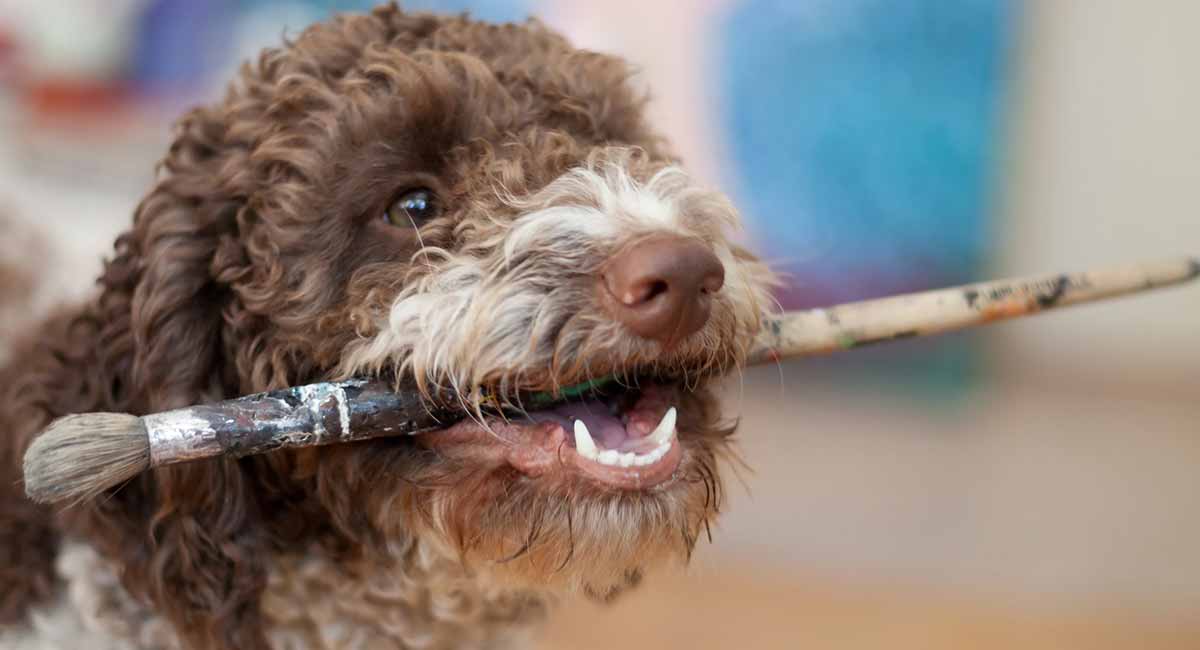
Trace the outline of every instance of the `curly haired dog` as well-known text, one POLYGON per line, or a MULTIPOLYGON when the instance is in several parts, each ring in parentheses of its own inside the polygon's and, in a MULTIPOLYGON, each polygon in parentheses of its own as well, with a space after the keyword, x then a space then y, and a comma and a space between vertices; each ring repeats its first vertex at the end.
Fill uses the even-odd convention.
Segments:
POLYGON ((394 5, 312 26, 294 41, 246 65, 222 102, 185 115, 153 186, 101 274, 96 298, 31 328, 0 377, 0 625, 0 644, 18 648, 496 648, 522 645, 557 594, 578 591, 604 601, 637 583, 648 569, 688 556, 722 501, 717 465, 732 427, 721 419, 710 383, 740 365, 769 300, 767 269, 728 239, 738 215, 722 195, 693 185, 643 117, 644 99, 627 83, 632 72, 622 60, 576 49, 540 24, 498 25, 402 11, 394 5), (452 391, 475 417, 433 434, 158 468, 94 501, 56 510, 37 507, 23 498, 19 461, 31 438, 55 416, 94 411, 144 413, 336 377, 373 374, 411 378, 430 397, 452 391), (477 402, 480 390, 556 390, 610 375, 620 378, 621 390, 514 419, 487 415, 477 402))

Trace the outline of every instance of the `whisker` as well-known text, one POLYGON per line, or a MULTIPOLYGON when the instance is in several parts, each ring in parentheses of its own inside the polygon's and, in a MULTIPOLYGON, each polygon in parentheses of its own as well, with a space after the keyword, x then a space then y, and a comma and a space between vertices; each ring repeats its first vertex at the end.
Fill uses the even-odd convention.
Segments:
POLYGON ((572 507, 572 502, 568 498, 565 503, 568 533, 568 539, 569 545, 567 555, 554 573, 558 573, 565 569, 573 558, 575 551, 575 539, 573 522, 574 518, 572 507))

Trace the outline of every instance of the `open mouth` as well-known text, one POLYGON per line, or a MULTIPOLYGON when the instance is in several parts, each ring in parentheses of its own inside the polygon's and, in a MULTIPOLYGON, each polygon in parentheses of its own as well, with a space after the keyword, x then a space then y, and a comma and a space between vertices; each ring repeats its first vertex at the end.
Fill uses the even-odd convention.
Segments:
POLYGON ((611 378, 559 389, 556 399, 544 394, 534 397, 525 411, 489 414, 483 423, 473 420, 463 421, 440 433, 420 437, 421 444, 442 450, 469 447, 494 459, 503 460, 521 473, 531 476, 544 476, 553 472, 565 477, 580 475, 605 487, 627 490, 647 489, 669 482, 680 465, 684 452, 678 437, 678 404, 682 389, 679 384, 660 380, 644 380, 630 386, 611 378))
POLYGON ((590 391, 580 399, 568 401, 550 410, 529 412, 528 419, 534 423, 551 423, 562 430, 565 443, 561 451, 565 459, 586 474, 604 483, 627 488, 641 488, 658 484, 666 480, 680 464, 681 452, 677 436, 677 407, 670 405, 674 387, 665 384, 651 383, 637 387, 628 387, 612 382, 607 385, 590 391))

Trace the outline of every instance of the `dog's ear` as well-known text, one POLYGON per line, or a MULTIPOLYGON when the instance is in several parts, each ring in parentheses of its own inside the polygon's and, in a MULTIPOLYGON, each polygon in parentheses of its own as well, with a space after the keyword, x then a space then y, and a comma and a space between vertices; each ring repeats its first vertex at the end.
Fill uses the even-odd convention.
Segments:
POLYGON ((225 142, 221 119, 198 109, 183 119, 178 127, 175 140, 161 167, 163 176, 137 209, 132 230, 118 239, 118 254, 105 275, 132 273, 135 279, 129 298, 132 365, 130 378, 132 391, 148 400, 144 407, 158 409, 186 405, 221 381, 221 317, 229 296, 216 277, 222 270, 215 264, 220 243, 234 238, 237 228, 236 218, 244 200, 222 184, 221 169, 233 154, 225 142))
MULTIPOLYGON (((117 411, 154 412, 226 396, 231 391, 222 338, 223 322, 234 296, 224 283, 243 261, 228 247, 239 240, 237 219, 245 201, 228 178, 245 152, 227 142, 227 125, 218 113, 198 109, 182 119, 155 186, 138 207, 132 229, 117 240, 117 256, 106 265, 97 315, 101 325, 97 354, 110 376, 110 402, 117 411)), ((264 647, 257 604, 266 579, 265 544, 251 463, 223 459, 155 469, 88 505, 83 522, 92 537, 120 562, 125 587, 168 615, 195 647, 239 648, 264 647)))

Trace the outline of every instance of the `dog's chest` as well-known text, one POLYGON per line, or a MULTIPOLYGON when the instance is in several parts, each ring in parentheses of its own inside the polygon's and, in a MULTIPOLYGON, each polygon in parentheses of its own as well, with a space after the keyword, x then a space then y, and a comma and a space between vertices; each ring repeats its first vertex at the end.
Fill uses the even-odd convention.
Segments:
POLYGON ((327 648, 432 648, 459 649, 528 647, 534 626, 544 618, 546 600, 527 592, 517 593, 484 589, 455 563, 417 551, 410 551, 402 570, 377 570, 358 577, 349 575, 342 569, 315 556, 282 560, 272 573, 262 613, 271 621, 270 637, 276 649, 327 648))
MULTIPOLYGON (((262 605, 269 640, 274 650, 388 650, 400 648, 455 649, 499 649, 528 647, 535 625, 543 619, 547 603, 538 595, 493 591, 483 588, 452 563, 422 553, 410 553, 403 569, 377 570, 357 577, 338 565, 315 556, 280 559, 271 573, 262 605)), ((52 650, 86 648, 90 650, 177 650, 182 646, 167 620, 129 596, 119 584, 115 569, 85 544, 66 545, 59 559, 59 571, 64 583, 63 593, 55 606, 35 613, 30 628, 18 632, 0 633, 0 647, 12 650, 52 650)))

